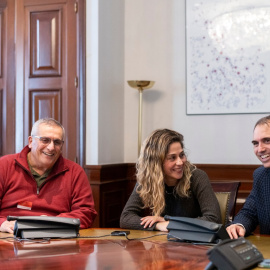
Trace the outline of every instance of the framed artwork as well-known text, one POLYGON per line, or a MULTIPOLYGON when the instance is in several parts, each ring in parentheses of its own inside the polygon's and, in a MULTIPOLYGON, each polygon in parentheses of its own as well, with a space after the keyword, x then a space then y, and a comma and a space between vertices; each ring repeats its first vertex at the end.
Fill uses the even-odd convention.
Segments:
POLYGON ((270 0, 186 0, 186 60, 187 74, 186 82, 187 114, 227 114, 250 113, 268 113, 270 110, 270 0))

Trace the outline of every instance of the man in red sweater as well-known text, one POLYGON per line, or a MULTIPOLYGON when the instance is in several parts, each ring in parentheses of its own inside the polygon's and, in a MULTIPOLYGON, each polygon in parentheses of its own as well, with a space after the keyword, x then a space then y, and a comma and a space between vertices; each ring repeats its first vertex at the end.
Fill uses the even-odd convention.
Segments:
POLYGON ((35 122, 32 128, 31 135, 28 139, 28 145, 19 153, 5 156, 0 159, 0 232, 6 232, 13 233, 15 221, 7 221, 7 215, 18 216, 37 216, 41 215, 75 218, 80 218, 81 229, 91 227, 97 214, 94 208, 94 202, 91 188, 87 176, 82 167, 75 163, 62 157, 62 148, 64 141, 65 131, 62 125, 57 121, 51 118, 44 118, 35 122))

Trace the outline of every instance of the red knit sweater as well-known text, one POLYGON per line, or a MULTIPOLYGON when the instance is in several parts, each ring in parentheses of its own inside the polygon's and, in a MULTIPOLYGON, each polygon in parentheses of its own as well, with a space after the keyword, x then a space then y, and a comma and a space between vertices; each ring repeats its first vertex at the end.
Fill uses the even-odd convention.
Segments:
POLYGON ((30 150, 27 145, 20 153, 5 156, 0 159, 0 225, 6 220, 7 215, 18 216, 35 216, 42 215, 67 217, 80 219, 81 229, 91 227, 97 214, 94 208, 94 202, 91 188, 87 176, 82 167, 75 163, 60 156, 45 182, 38 189, 37 184, 30 171, 27 161, 27 154, 30 150))

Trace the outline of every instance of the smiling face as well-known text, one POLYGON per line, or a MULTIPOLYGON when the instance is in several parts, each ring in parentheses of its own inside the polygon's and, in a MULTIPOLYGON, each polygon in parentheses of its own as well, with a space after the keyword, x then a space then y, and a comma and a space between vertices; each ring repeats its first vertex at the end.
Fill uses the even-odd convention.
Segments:
POLYGON ((262 125, 257 125, 254 130, 253 138, 252 143, 253 143, 254 151, 255 154, 262 163, 264 167, 269 168, 270 166, 270 128, 269 124, 260 124, 262 125))
POLYGON ((178 142, 173 142, 169 147, 169 149, 164 161, 163 165, 163 169, 165 176, 165 183, 170 186, 172 186, 176 185, 177 181, 183 177, 184 167, 184 165, 187 160, 183 149, 180 143, 178 142))
POLYGON ((43 174, 46 170, 52 167, 58 159, 62 152, 62 146, 55 146, 53 140, 63 140, 63 132, 62 128, 56 125, 48 125, 43 123, 38 126, 36 134, 32 134, 36 136, 51 138, 51 142, 47 145, 41 142, 39 138, 32 136, 28 136, 28 145, 31 150, 28 157, 30 163, 34 170, 38 172, 39 174, 43 174))

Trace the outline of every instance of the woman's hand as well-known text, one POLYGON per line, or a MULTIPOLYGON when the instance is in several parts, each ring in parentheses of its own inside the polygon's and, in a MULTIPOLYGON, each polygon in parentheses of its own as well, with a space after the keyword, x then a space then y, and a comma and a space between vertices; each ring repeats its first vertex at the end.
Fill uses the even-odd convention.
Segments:
POLYGON ((164 221, 166 220, 162 217, 158 216, 147 216, 142 218, 141 219, 141 223, 139 223, 145 227, 143 228, 152 227, 155 223, 159 223, 156 226, 156 227, 158 230, 167 231, 167 229, 166 228, 168 224, 168 221, 164 221), (161 226, 157 226, 162 223, 163 225, 161 226), (166 224, 166 227, 165 226, 166 224), (161 228, 163 229, 160 229, 161 228))

